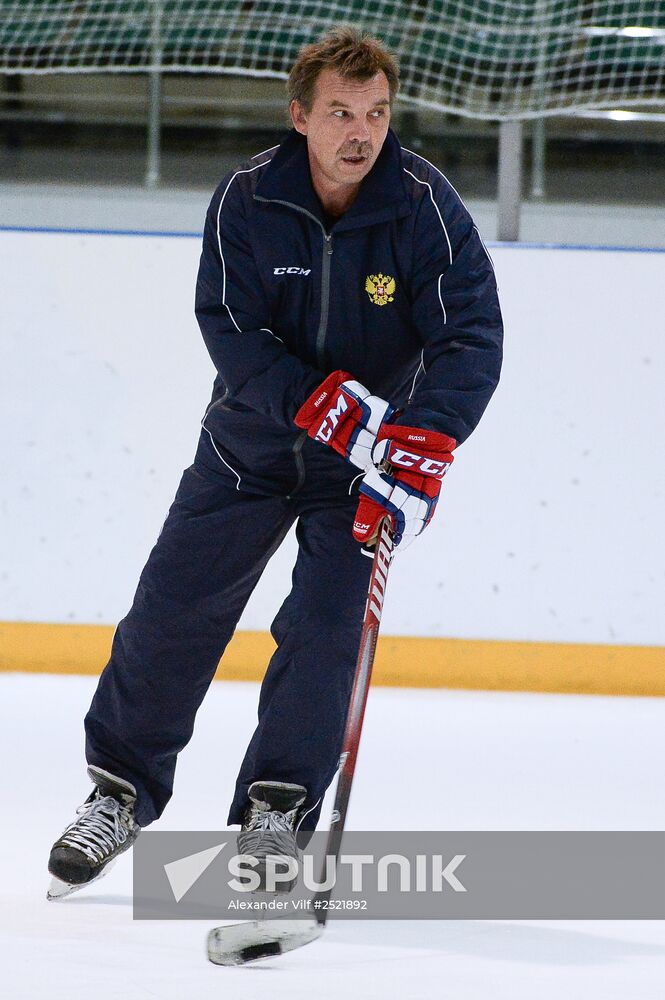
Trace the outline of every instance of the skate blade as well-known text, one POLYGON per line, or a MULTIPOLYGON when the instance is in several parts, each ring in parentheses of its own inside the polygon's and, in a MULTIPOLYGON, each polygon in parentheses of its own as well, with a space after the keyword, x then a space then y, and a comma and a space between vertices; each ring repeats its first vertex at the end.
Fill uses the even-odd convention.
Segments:
POLYGON ((115 864, 118 859, 116 857, 110 861, 95 877, 86 882, 77 884, 72 884, 53 876, 46 895, 47 900, 54 901, 62 899, 81 889, 83 889, 97 882, 107 874, 115 864))
POLYGON ((79 885, 66 883, 53 875, 46 896, 47 900, 55 900, 63 898, 68 895, 83 887, 86 883, 79 885))
POLYGON ((296 920, 263 920, 223 926, 212 929, 208 935, 207 948, 209 960, 215 964, 226 966, 239 966, 255 961, 276 956, 295 949, 316 940, 323 932, 323 926, 312 918, 296 920))

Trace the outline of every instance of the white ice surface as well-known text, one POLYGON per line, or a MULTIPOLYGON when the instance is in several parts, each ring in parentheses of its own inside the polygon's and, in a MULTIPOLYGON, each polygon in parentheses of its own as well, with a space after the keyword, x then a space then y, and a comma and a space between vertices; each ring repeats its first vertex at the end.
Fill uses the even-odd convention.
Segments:
MULTIPOLYGON (((89 789, 84 771, 82 719, 94 688, 94 678, 0 675, 0 750, 2 754, 0 938, 0 996, 13 999, 40 998, 47 1000, 209 1000, 301 1000, 446 997, 452 1000, 661 1000, 665 995, 665 922, 587 921, 331 922, 322 939, 294 953, 239 969, 217 968, 206 962, 203 943, 211 922, 134 922, 131 913, 131 862, 126 856, 102 882, 57 904, 45 901, 47 851, 89 789)), ((665 799, 662 780, 665 739, 664 700, 379 689, 371 691, 348 824, 355 829, 665 829, 665 799)), ((257 684, 215 683, 200 711, 194 738, 180 759, 174 798, 155 829, 223 829, 236 770, 255 722, 257 684)))

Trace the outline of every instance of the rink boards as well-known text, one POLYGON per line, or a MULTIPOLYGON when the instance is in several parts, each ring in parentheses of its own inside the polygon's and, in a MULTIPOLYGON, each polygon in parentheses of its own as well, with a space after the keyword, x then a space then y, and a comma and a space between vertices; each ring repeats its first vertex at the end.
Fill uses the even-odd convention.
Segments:
MULTIPOLYGON (((506 358, 501 385, 476 433, 460 450, 427 537, 398 558, 388 594, 376 680, 383 684, 663 694, 665 570, 662 512, 665 484, 660 431, 665 424, 664 379, 665 252, 492 246, 506 326, 506 358)), ((213 373, 193 316, 193 289, 199 253, 198 237, 0 231, 6 298, 3 304, 3 368, 7 381, 0 422, 8 481, 1 513, 5 552, 0 590, 0 662, 3 668, 92 672, 104 665, 113 625, 128 608, 140 570, 165 516, 182 468, 190 464, 213 373)), ((268 568, 241 622, 241 630, 224 660, 221 676, 257 679, 270 653, 269 625, 287 592, 295 549, 291 536, 268 568)))

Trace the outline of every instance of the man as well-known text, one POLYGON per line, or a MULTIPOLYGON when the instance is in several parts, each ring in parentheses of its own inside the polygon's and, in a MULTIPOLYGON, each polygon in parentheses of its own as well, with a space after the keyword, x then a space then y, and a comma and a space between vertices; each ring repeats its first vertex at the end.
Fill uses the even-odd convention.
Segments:
POLYGON ((448 180, 423 158, 402 149, 388 124, 399 81, 395 60, 378 42, 345 28, 302 50, 288 79, 293 130, 281 145, 258 155, 221 181, 207 213, 196 296, 196 314, 217 373, 193 466, 185 471, 169 515, 141 577, 132 608, 120 625, 86 720, 86 753, 94 789, 50 854, 51 896, 66 894, 95 879, 162 812, 171 795, 177 755, 190 739, 197 711, 259 575, 295 521, 299 547, 292 589, 271 627, 277 646, 262 685, 257 726, 238 775, 227 823, 242 825, 240 848, 254 855, 295 850, 295 830, 314 830, 323 796, 336 771, 355 664, 371 563, 359 543, 371 543, 383 515, 391 514, 398 546, 412 540, 430 521, 452 452, 475 428, 498 382, 501 360, 501 320, 492 265, 470 217, 448 180))

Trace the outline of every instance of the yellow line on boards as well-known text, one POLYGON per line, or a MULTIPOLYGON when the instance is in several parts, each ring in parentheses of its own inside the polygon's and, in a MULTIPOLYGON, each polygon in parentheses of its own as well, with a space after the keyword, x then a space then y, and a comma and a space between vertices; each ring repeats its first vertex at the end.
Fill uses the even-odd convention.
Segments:
MULTIPOLYGON (((665 647, 628 646, 385 636, 380 639, 372 683, 385 686, 658 696, 665 696, 665 647)), ((0 671, 7 671, 97 675, 108 659, 114 629, 110 626, 16 622, 0 622, 0 671)), ((269 632, 236 632, 217 671, 216 679, 260 681, 275 646, 269 632)))

